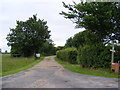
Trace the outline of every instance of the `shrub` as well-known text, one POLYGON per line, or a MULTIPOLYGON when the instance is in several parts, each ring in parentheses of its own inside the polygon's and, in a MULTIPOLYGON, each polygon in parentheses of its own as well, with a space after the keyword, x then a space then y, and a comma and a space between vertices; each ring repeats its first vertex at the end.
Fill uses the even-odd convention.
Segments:
POLYGON ((111 59, 111 51, 110 53, 109 48, 100 44, 95 44, 97 45, 86 45, 82 47, 79 47, 78 54, 78 60, 77 58, 78 63, 79 63, 84 67, 91 68, 89 67, 96 68, 106 68, 110 67, 111 59))
POLYGON ((116 50, 114 58, 114 62, 117 63, 119 62, 120 64, 120 46, 115 46, 115 52, 116 50))
POLYGON ((56 53, 58 58, 64 61, 66 61, 73 64, 78 63, 76 62, 77 58, 77 49, 72 47, 73 48, 68 48, 61 50, 57 51, 57 53, 56 53))

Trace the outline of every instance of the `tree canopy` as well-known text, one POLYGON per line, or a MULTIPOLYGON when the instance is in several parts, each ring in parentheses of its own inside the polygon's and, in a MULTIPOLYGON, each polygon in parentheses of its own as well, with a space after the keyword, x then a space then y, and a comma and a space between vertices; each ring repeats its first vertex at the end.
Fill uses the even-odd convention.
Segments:
POLYGON ((115 34, 114 37, 115 39, 120 40, 118 39, 120 34, 119 35, 120 31, 120 6, 118 2, 92 2, 88 3, 90 2, 84 2, 86 3, 80 2, 82 3, 76 4, 75 1, 73 5, 68 4, 67 6, 63 1, 63 6, 68 9, 68 12, 65 12, 63 11, 59 14, 64 15, 65 18, 72 20, 73 23, 76 23, 76 28, 86 28, 84 29, 89 30, 91 31, 103 41, 108 41, 112 39, 112 35, 115 34))
POLYGON ((86 31, 80 32, 76 34, 75 34, 73 38, 71 37, 67 39, 69 40, 66 40, 65 48, 66 47, 74 47, 79 48, 79 46, 82 46, 88 44, 86 45, 90 45, 94 43, 95 44, 101 43, 102 44, 102 42, 99 42, 101 41, 97 38, 98 37, 94 35, 91 31, 87 30, 86 31))
POLYGON ((28 20, 24 21, 17 21, 17 24, 15 28, 10 29, 10 33, 7 35, 8 45, 11 46, 11 52, 14 54, 19 54, 25 56, 30 56, 34 54, 34 53, 38 53, 44 42, 50 38, 50 31, 48 30, 47 21, 42 20, 38 19, 37 20, 37 15, 33 15, 33 17, 30 17, 28 20))

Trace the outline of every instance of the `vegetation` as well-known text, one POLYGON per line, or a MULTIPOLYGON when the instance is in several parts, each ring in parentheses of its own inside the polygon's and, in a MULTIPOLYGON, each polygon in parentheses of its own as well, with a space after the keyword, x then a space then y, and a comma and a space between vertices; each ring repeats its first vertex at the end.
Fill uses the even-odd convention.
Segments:
POLYGON ((17 25, 16 28, 14 28, 10 29, 11 32, 7 35, 8 45, 11 46, 11 51, 12 55, 17 54, 20 56, 24 56, 26 57, 34 55, 34 54, 39 52, 40 54, 41 46, 42 48, 45 42, 49 43, 51 44, 47 44, 50 45, 52 44, 48 41, 50 41, 49 37, 50 39, 50 34, 49 36, 50 31, 48 29, 47 22, 43 20, 37 19, 36 15, 33 15, 33 17, 30 17, 28 20, 24 21, 17 21, 17 25))
POLYGON ((1 61, 0 62, 2 62, 2 76, 3 76, 16 73, 20 71, 25 70, 32 67, 33 66, 41 61, 44 57, 45 56, 41 56, 41 58, 37 60, 36 61, 34 57, 27 57, 29 58, 25 57, 13 57, 9 55, 11 54, 2 54, 2 59, 0 59, 1 61))
POLYGON ((116 50, 114 57, 114 62, 117 63, 119 62, 120 64, 120 46, 115 46, 115 52, 116 50))
MULTIPOLYGON (((118 14, 120 10, 119 3, 117 2, 95 2, 83 2, 76 4, 74 1, 73 5, 68 4, 67 6, 63 1, 63 6, 68 9, 68 13, 63 11, 59 14, 64 15, 65 18, 70 19, 74 23, 76 24, 76 28, 85 28, 86 30, 82 32, 75 34, 73 38, 71 37, 66 41, 65 48, 74 47, 78 50, 77 63, 79 63, 82 67, 91 68, 98 68, 96 69, 103 68, 110 69, 111 61, 111 53, 110 51, 111 41, 117 41, 114 43, 119 43, 120 41, 120 29, 119 31, 120 18, 118 14)), ((119 48, 119 47, 115 46, 117 52, 115 54, 115 62, 118 62, 120 58, 119 53, 120 55, 119 48)), ((61 59, 60 57, 57 58, 61 59)))
POLYGON ((110 68, 111 64, 111 52, 108 50, 110 50, 108 46, 107 47, 103 45, 99 44, 96 44, 92 45, 86 45, 79 47, 78 52, 78 59, 77 59, 80 64, 82 67, 91 68, 110 68))
POLYGON ((109 69, 104 69, 106 68, 102 69, 104 68, 97 69, 83 68, 78 64, 71 64, 67 62, 61 60, 57 58, 54 59, 65 68, 73 72, 76 72, 77 73, 89 75, 98 76, 112 78, 118 78, 119 77, 120 79, 120 74, 118 77, 118 73, 111 73, 113 72, 109 69))
POLYGON ((78 50, 79 46, 90 45, 99 43, 103 43, 98 39, 98 37, 94 35, 91 31, 85 30, 87 31, 80 32, 74 35, 74 36, 72 39, 71 37, 67 40, 66 41, 65 47, 67 48, 68 47, 76 47, 78 50))
POLYGON ((43 45, 40 49, 41 54, 45 56, 51 55, 55 55, 56 53, 56 47, 55 49, 53 42, 52 44, 52 40, 51 42, 49 41, 50 42, 46 41, 47 42, 43 43, 43 45))
POLYGON ((56 48, 56 52, 57 51, 64 49, 64 46, 57 46, 56 48))
POLYGON ((88 3, 90 2, 84 2, 86 3, 83 2, 76 4, 75 1, 73 5, 68 4, 67 6, 63 1, 63 5, 67 10, 68 8, 68 12, 65 12, 63 11, 59 14, 64 15, 65 18, 70 19, 74 23, 76 24, 76 28, 85 28, 85 29, 90 31, 94 33, 100 40, 105 42, 109 42, 109 40, 114 40, 112 39, 120 40, 120 29, 119 31, 120 25, 119 27, 120 23, 120 11, 119 2, 92 2, 88 3))
POLYGON ((68 48, 61 50, 57 51, 57 53, 56 53, 58 58, 59 58, 64 61, 66 61, 70 63, 77 63, 76 59, 77 61, 77 52, 76 48, 68 48))

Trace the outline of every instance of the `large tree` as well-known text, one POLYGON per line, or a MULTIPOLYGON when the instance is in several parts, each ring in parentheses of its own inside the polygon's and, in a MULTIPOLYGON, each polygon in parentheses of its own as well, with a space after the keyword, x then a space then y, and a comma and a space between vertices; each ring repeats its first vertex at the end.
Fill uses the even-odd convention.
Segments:
POLYGON ((37 16, 35 15, 34 14, 32 18, 31 16, 28 20, 24 21, 17 21, 17 24, 15 28, 10 29, 11 32, 7 35, 8 45, 11 46, 11 50, 13 54, 19 54, 25 56, 30 56, 34 54, 34 53, 38 53, 44 42, 49 39, 50 35, 49 36, 50 31, 48 29, 47 22, 43 20, 37 19, 37 16))
POLYGON ((76 23, 76 28, 86 28, 84 29, 89 30, 91 31, 103 41, 108 41, 112 39, 113 35, 113 33, 114 35, 115 33, 114 38, 118 40, 120 40, 116 38, 119 38, 120 28, 120 4, 117 2, 89 2, 91 3, 85 2, 86 3, 80 2, 82 3, 76 4, 75 1, 73 5, 68 4, 67 6, 63 1, 63 6, 68 9, 68 12, 65 12, 63 11, 59 14, 64 15, 65 18, 72 20, 72 22, 76 23))

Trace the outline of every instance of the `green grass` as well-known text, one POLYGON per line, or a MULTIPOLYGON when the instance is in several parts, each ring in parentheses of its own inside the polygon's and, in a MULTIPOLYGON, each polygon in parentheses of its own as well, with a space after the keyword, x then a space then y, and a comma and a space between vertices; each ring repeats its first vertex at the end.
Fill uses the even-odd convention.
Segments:
POLYGON ((75 65, 76 64, 71 64, 63 61, 59 59, 57 57, 54 59, 66 69, 71 71, 74 72, 87 75, 99 76, 104 77, 113 78, 120 78, 120 74, 119 77, 118 77, 118 73, 114 73, 109 69, 102 69, 104 68, 100 69, 91 69, 79 67, 81 66, 77 64, 75 65))
POLYGON ((20 71, 26 70, 26 69, 30 68, 41 61, 44 57, 43 55, 40 59, 36 60, 35 59, 34 57, 28 57, 30 58, 24 57, 11 57, 10 54, 2 54, 2 76, 4 76, 16 73, 20 71))

